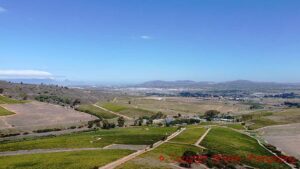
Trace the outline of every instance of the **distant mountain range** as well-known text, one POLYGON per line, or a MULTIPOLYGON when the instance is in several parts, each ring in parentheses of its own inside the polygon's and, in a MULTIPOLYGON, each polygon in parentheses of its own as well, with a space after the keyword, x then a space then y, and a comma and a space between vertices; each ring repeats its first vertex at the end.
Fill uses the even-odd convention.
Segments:
MULTIPOLYGON (((129 87, 152 88, 184 88, 189 89, 187 88, 194 89, 225 89, 229 90, 240 89, 276 89, 295 88, 300 89, 300 83, 286 83, 264 82, 257 82, 245 80, 240 80, 215 83, 217 82, 210 82, 206 81, 198 82, 189 80, 169 81, 156 80, 154 81, 150 81, 135 85, 129 85, 129 87)), ((4 81, 16 83, 33 84, 48 84, 66 86, 87 86, 85 87, 94 86, 103 86, 103 84, 99 83, 86 82, 76 81, 65 80, 45 79, 8 79, 4 81)), ((122 86, 124 85, 112 85, 110 86, 128 87, 128 85, 122 86)))
POLYGON ((158 80, 154 81, 149 81, 135 86, 137 87, 152 88, 208 88, 229 89, 270 89, 275 88, 273 89, 282 88, 300 88, 300 84, 298 83, 285 83, 265 82, 256 82, 245 80, 240 80, 225 82, 221 82, 217 83, 213 82, 199 82, 186 80, 180 81, 163 81, 158 80))

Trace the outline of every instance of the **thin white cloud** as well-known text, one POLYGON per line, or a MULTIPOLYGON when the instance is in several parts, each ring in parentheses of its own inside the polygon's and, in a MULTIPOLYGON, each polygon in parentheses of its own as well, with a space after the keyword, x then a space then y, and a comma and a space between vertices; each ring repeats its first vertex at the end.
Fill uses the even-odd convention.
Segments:
POLYGON ((55 77, 50 73, 45 71, 35 70, 0 70, 0 78, 6 78, 10 79, 15 78, 27 78, 44 79, 52 79, 55 77))
POLYGON ((144 35, 140 36, 141 39, 148 40, 153 38, 147 35, 144 35))
POLYGON ((0 13, 6 12, 7 11, 4 7, 0 6, 0 13))

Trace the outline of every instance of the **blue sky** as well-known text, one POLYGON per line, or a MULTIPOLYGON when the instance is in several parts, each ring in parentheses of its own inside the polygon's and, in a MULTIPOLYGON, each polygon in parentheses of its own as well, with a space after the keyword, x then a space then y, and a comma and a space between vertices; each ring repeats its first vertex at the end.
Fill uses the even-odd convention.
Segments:
POLYGON ((300 82, 300 0, 274 0, 270 1, 254 0, 97 0, 0 0, 0 77, 15 76, 42 76, 73 80, 107 82, 140 82, 150 80, 183 80, 208 81, 225 81, 243 79, 258 81, 300 82))

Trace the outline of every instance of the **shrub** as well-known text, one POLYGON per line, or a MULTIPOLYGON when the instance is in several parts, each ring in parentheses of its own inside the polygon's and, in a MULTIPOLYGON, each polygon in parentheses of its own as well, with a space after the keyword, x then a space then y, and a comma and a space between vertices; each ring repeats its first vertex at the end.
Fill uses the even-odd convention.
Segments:
POLYGON ((38 133, 42 133, 56 131, 60 131, 63 129, 57 128, 54 128, 50 129, 41 129, 33 131, 33 132, 38 133))
POLYGON ((193 158, 197 156, 197 153, 193 151, 188 150, 184 152, 181 158, 184 162, 180 164, 183 164, 181 165, 186 166, 186 168, 191 168, 191 164, 195 162, 195 158, 193 158))
POLYGON ((21 134, 19 133, 12 133, 10 134, 1 134, 0 137, 8 137, 17 136, 21 134))

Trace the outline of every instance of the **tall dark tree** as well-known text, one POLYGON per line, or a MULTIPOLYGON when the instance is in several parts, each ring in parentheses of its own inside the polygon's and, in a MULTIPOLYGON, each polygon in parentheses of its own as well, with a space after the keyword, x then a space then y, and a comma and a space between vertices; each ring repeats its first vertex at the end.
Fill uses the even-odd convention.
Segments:
POLYGON ((124 117, 119 117, 118 120, 118 125, 119 127, 123 127, 125 123, 125 121, 124 117))
POLYGON ((72 102, 72 106, 75 107, 75 106, 80 104, 82 102, 78 99, 76 99, 72 102))
POLYGON ((151 119, 159 119, 164 118, 167 116, 165 115, 161 112, 159 112, 151 116, 151 119))
POLYGON ((215 117, 219 114, 220 114, 220 112, 216 110, 209 110, 205 112, 205 118, 210 121, 211 119, 215 117))
POLYGON ((102 128, 105 129, 109 129, 109 122, 107 120, 103 120, 102 123, 102 128))

